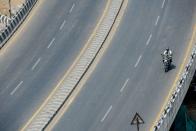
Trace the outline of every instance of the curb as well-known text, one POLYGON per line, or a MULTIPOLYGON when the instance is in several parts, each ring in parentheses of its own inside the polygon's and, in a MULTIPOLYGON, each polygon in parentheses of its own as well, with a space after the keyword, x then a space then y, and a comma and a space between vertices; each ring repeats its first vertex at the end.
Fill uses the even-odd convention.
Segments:
POLYGON ((94 35, 90 41, 89 45, 88 45, 83 53, 79 58, 79 59, 69 73, 63 80, 57 88, 56 91, 54 88, 54 93, 49 96, 44 103, 22 129, 22 131, 25 130, 31 131, 44 130, 47 126, 49 123, 54 117, 73 91, 89 68, 105 41, 107 37, 110 32, 119 12, 124 1, 125 0, 109 0, 110 5, 109 6, 105 15, 94 35))

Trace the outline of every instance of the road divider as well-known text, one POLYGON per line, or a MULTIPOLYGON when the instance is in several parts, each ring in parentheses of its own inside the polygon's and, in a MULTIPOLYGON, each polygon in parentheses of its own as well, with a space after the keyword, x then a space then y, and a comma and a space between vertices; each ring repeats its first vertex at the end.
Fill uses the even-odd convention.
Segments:
POLYGON ((7 23, 5 30, 4 29, 1 33, 0 31, 0 48, 2 48, 5 44, 7 41, 12 35, 21 24, 27 16, 28 15, 30 11, 33 7, 37 1, 38 0, 26 0, 26 1, 23 5, 21 9, 8 21, 7 21, 6 25, 7 23))
POLYGON ((25 130, 32 131, 34 130, 39 131, 44 130, 57 113, 69 97, 70 95, 78 84, 79 82, 87 71, 90 66, 91 65, 106 39, 109 34, 116 19, 120 10, 124 0, 108 0, 106 7, 100 20, 89 40, 77 58, 72 65, 63 78, 44 102, 41 106, 24 126, 21 130, 23 131, 25 130))

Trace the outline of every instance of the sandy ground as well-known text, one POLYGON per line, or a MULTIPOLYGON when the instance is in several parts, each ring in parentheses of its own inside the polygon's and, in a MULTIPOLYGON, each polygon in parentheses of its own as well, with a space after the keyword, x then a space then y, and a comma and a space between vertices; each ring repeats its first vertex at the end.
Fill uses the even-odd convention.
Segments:
MULTIPOLYGON (((0 0, 0 14, 1 14, 9 16, 9 0, 0 0)), ((23 3, 27 0, 11 0, 11 7, 13 14, 15 12, 21 7, 22 3, 23 3)))

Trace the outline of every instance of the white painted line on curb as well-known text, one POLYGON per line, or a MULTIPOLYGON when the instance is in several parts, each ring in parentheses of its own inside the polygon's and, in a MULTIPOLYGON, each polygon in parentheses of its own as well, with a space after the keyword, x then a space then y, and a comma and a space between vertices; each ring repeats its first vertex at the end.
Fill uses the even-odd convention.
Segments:
POLYGON ((142 55, 140 55, 134 67, 138 67, 137 66, 139 63, 142 57, 142 55))
POLYGON ((127 78, 122 87, 120 90, 120 92, 124 92, 123 91, 127 84, 130 79, 128 78, 127 78))
POLYGON ((101 120, 101 122, 103 122, 111 110, 112 109, 112 105, 111 105, 101 120))
POLYGON ((34 70, 39 63, 41 59, 42 58, 39 58, 32 67, 31 69, 34 70))
POLYGON ((162 8, 163 8, 165 4, 165 0, 163 0, 162 4, 162 8))
POLYGON ((47 48, 51 48, 49 47, 54 43, 55 39, 56 38, 53 38, 47 47, 47 48))
POLYGON ((73 10, 75 6, 75 4, 74 2, 71 8, 70 8, 69 12, 70 14, 73 10))
POLYGON ((149 44, 152 37, 152 34, 149 35, 151 36, 149 36, 147 41, 146 44, 147 46, 149 44))
POLYGON ((20 88, 23 83, 23 81, 19 81, 21 82, 16 86, 16 88, 9 94, 12 95, 20 88))
POLYGON ((155 25, 156 27, 159 21, 160 17, 160 16, 158 16, 155 23, 155 25))
POLYGON ((64 20, 59 29, 60 30, 62 30, 66 22, 66 20, 64 20))

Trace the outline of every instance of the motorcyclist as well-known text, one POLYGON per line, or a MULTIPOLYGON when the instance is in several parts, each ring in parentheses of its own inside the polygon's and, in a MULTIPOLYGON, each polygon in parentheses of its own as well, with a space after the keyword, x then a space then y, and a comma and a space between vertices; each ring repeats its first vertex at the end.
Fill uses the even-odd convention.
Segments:
POLYGON ((163 59, 171 62, 170 63, 172 62, 172 51, 168 48, 164 51, 163 55, 163 59))

